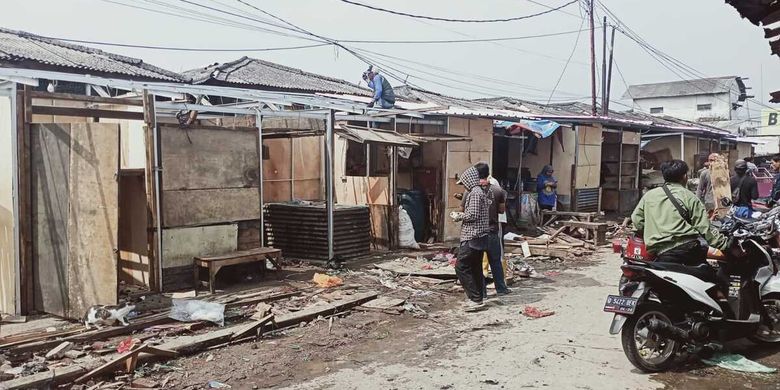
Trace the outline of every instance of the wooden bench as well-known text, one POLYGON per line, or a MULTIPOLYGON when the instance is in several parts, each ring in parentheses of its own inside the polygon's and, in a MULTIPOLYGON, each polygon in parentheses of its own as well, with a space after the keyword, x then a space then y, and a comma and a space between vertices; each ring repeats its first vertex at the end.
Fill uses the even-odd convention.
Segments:
POLYGON ((259 262, 261 263, 261 272, 264 274, 266 270, 266 260, 271 261, 277 271, 281 271, 281 264, 282 254, 281 249, 269 248, 263 247, 233 252, 225 254, 212 256, 194 257, 194 272, 195 292, 196 296, 201 283, 199 275, 200 268, 207 268, 209 275, 209 289, 212 294, 215 292, 215 277, 219 270, 223 267, 232 265, 259 262))
POLYGON ((594 222, 572 221, 562 221, 561 223, 564 227, 573 228, 581 228, 585 229, 589 233, 585 236, 587 241, 592 234, 595 245, 604 245, 606 242, 606 236, 607 224, 605 223, 594 222))
POLYGON ((583 219, 587 222, 592 222, 592 220, 598 218, 599 213, 593 212, 580 212, 549 210, 542 210, 541 212, 542 226, 549 226, 554 222, 560 217, 568 217, 583 220, 583 219), (545 217, 548 217, 546 221, 545 222, 545 217))

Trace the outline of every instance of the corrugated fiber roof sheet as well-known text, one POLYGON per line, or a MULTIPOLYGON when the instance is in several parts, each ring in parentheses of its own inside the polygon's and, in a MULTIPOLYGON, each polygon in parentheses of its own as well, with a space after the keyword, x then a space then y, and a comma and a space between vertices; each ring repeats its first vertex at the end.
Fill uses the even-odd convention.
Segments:
POLYGON ((738 77, 734 76, 725 76, 727 77, 704 78, 670 82, 656 83, 636 85, 631 85, 623 97, 629 99, 683 96, 709 94, 727 93, 733 91, 741 94, 738 77))
POLYGON ((215 64, 202 68, 187 71, 183 73, 192 78, 194 84, 203 84, 213 81, 221 83, 259 87, 269 87, 275 89, 305 92, 351 94, 363 96, 371 96, 371 90, 343 80, 308 72, 298 69, 262 60, 247 57, 243 57, 238 60, 222 64, 215 64))
POLYGON ((62 70, 67 72, 71 69, 77 69, 81 73, 98 72, 109 74, 121 75, 144 80, 187 81, 182 75, 144 63, 142 60, 105 52, 101 50, 65 42, 24 32, 0 28, 0 66, 12 66, 16 63, 25 62, 32 62, 44 65, 67 68, 62 70))

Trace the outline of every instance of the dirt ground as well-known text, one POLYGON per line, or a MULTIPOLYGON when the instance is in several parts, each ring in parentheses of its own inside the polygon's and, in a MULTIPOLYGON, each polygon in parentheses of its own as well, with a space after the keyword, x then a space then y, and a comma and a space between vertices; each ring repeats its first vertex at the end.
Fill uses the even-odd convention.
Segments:
MULTIPOLYGON (((373 269, 370 261, 350 265, 349 269, 339 273, 345 285, 331 289, 311 288, 312 267, 292 267, 290 276, 273 285, 308 286, 300 301, 275 302, 281 310, 295 310, 291 305, 307 306, 316 301, 373 290, 386 297, 403 298, 409 304, 402 314, 354 309, 267 334, 260 340, 215 347, 197 354, 159 363, 140 365, 133 376, 161 388, 176 389, 219 388, 223 385, 236 389, 270 388, 296 390, 321 389, 511 389, 534 388, 567 389, 720 389, 728 388, 780 389, 779 374, 743 374, 706 366, 694 358, 682 359, 675 371, 656 375, 642 374, 633 368, 623 354, 619 337, 607 333, 612 315, 601 311, 606 295, 616 292, 620 261, 617 255, 602 250, 593 256, 566 260, 543 260, 530 262, 539 275, 535 278, 515 278, 512 295, 488 300, 488 310, 477 313, 462 312, 463 292, 453 282, 401 276, 393 277, 373 269), (552 316, 536 319, 522 316, 523 309, 530 306, 554 312, 552 316)), ((780 347, 769 348, 742 341, 727 345, 728 349, 771 367, 780 367, 780 347)), ((132 388, 133 377, 103 378, 104 383, 117 382, 117 388, 132 388)), ((213 326, 198 332, 214 331, 213 326)), ((384 258, 398 257, 389 252, 384 258)))
MULTIPOLYGON (((409 313, 398 315, 353 311, 330 322, 324 319, 254 342, 216 349, 170 362, 148 372, 158 383, 167 380, 168 387, 187 389, 205 388, 210 379, 238 388, 325 389, 515 389, 528 388, 575 389, 712 389, 735 388, 780 389, 776 375, 742 374, 705 366, 696 360, 682 361, 674 372, 657 375, 645 375, 634 369, 623 354, 619 338, 608 333, 611 316, 601 310, 606 295, 615 291, 620 260, 612 253, 600 253, 590 259, 578 259, 560 263, 540 262, 531 264, 545 277, 519 279, 511 296, 491 299, 488 310, 474 314, 463 313, 459 308, 463 296, 447 284, 430 296, 411 300, 428 312, 426 316, 416 317, 409 313), (520 313, 528 305, 556 312, 552 317, 528 319, 520 313)), ((779 348, 758 347, 746 341, 728 345, 730 349, 772 367, 780 367, 779 348)))

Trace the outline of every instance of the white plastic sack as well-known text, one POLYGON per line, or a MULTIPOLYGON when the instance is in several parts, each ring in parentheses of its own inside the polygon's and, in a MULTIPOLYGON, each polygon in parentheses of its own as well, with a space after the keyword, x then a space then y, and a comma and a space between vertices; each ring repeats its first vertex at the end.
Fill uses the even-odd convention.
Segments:
POLYGON ((175 299, 171 300, 173 304, 169 317, 178 321, 186 322, 207 321, 212 322, 220 326, 224 326, 224 314, 225 306, 222 304, 196 300, 175 299))
POLYGON ((420 249, 419 245, 415 239, 415 231, 411 219, 405 209, 399 207, 399 243, 401 248, 420 249))
POLYGON ((526 193, 521 196, 521 205, 520 220, 528 226, 534 226, 538 225, 539 219, 539 209, 538 204, 535 197, 530 194, 526 193))

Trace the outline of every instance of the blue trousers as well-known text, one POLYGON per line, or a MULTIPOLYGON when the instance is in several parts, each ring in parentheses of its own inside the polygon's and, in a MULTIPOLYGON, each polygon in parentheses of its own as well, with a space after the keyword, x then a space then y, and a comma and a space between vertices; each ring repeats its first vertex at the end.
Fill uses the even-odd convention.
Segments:
MULTIPOLYGON (((508 288, 505 281, 502 260, 503 250, 501 242, 502 238, 498 232, 493 232, 488 234, 488 242, 487 255, 490 268, 497 292, 506 292, 508 288)), ((486 287, 482 292, 486 297, 486 287)))

